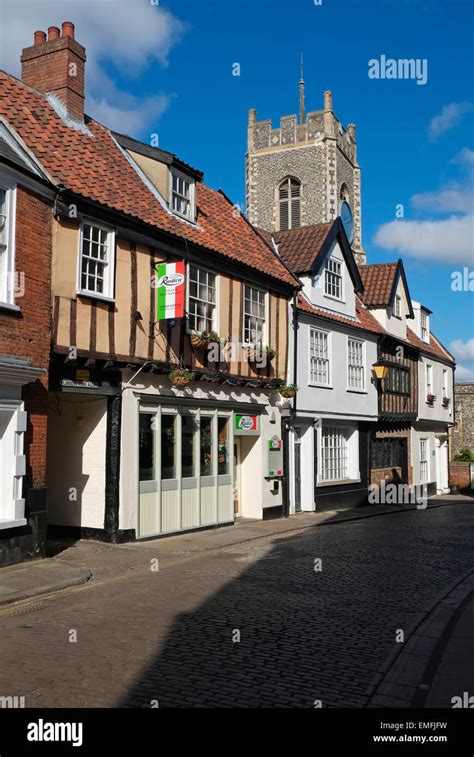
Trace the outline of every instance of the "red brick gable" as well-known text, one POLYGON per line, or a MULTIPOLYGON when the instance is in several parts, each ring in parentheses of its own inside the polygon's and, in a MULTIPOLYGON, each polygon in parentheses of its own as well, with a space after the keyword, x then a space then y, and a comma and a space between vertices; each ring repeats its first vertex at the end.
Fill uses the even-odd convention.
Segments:
POLYGON ((182 221, 162 207, 127 159, 106 127, 91 119, 86 119, 87 132, 67 125, 57 114, 44 95, 4 72, 0 70, 0 113, 13 127, 53 180, 75 193, 168 233, 177 238, 186 240, 257 270, 288 285, 297 287, 299 282, 295 279, 266 243, 223 194, 200 183, 196 183, 197 225, 182 221))

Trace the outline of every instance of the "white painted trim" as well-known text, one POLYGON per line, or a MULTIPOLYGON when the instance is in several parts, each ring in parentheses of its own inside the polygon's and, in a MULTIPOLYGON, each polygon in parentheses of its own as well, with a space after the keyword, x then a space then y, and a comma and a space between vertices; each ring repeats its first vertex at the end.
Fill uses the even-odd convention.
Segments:
POLYGON ((115 302, 115 257, 116 229, 90 217, 84 217, 80 225, 80 232, 78 237, 77 274, 76 291, 79 296, 89 297, 108 302, 115 302), (106 232, 107 234, 107 251, 108 259, 106 267, 106 278, 104 282, 107 284, 106 290, 103 294, 92 291, 82 289, 81 284, 82 260, 83 232, 83 228, 84 224, 94 226, 106 232))
POLYGON ((308 333, 308 386, 327 389, 333 389, 332 372, 332 332, 328 329, 317 327, 309 324, 308 333), (311 335, 313 331, 327 334, 328 360, 328 383, 323 383, 313 382, 311 379, 311 335))

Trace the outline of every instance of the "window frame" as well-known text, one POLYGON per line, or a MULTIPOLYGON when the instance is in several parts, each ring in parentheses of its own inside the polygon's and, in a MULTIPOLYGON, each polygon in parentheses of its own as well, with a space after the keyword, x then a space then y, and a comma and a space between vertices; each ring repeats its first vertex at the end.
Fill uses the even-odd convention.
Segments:
POLYGON ((393 316, 401 320, 402 317, 401 312, 402 302, 402 298, 399 294, 395 294, 393 309, 393 313, 392 311, 393 316))
MULTIPOLYGON (((260 345, 264 346, 267 344, 268 314, 268 291, 265 290, 252 284, 242 283, 242 307, 243 321, 242 344, 251 347, 255 347, 260 345), (254 342, 246 341, 245 332, 246 334, 246 316, 251 317, 255 317, 250 313, 246 313, 245 306, 246 297, 245 295, 247 287, 263 294, 264 315, 261 336, 261 342, 254 342)), ((256 317, 261 319, 259 316, 256 317)))
POLYGON ((14 284, 16 251, 16 205, 17 183, 9 179, 2 173, 0 173, 0 189, 5 191, 6 219, 5 223, 6 233, 6 240, 4 244, 4 252, 0 252, 0 307, 6 307, 10 309, 20 310, 15 301, 15 288, 14 284))
POLYGON ((445 399, 450 399, 449 388, 448 369, 443 368, 442 381, 442 398, 445 399))
POLYGON ((209 268, 189 262, 187 266, 186 299, 187 329, 187 334, 200 334, 203 330, 199 331, 191 327, 190 318, 190 300, 194 299, 200 302, 205 302, 197 298, 191 298, 190 292, 191 272, 191 267, 193 267, 208 274, 214 275, 214 282, 215 300, 212 317, 212 326, 211 331, 219 332, 219 304, 220 282, 220 278, 219 274, 209 268))
POLYGON ((89 217, 84 217, 80 225, 76 290, 78 295, 103 301, 111 302, 115 302, 115 260, 116 230, 115 228, 89 217), (104 293, 91 291, 82 288, 82 267, 83 251, 84 229, 85 225, 97 228, 107 233, 107 253, 109 260, 105 265, 106 276, 104 276, 104 293))
POLYGON ((345 302, 344 279, 344 274, 343 261, 331 255, 326 258, 324 265, 324 296, 339 302, 345 302), (330 294, 327 290, 327 274, 340 277, 340 295, 339 297, 333 294, 330 294), (341 273, 336 273, 328 269, 328 263, 336 263, 339 267, 341 273))
POLYGON ((424 343, 429 343, 430 339, 429 334, 429 328, 428 313, 421 311, 420 318, 420 324, 421 338, 424 343))
POLYGON ((434 395, 433 388, 433 365, 430 363, 425 363, 425 399, 426 401, 429 395, 434 395))
POLYGON ((384 393, 392 394, 405 397, 409 397, 411 394, 411 372, 410 368, 400 365, 388 365, 389 371, 387 376, 384 381, 384 385, 383 390, 384 393), (408 383, 407 391, 401 391, 394 389, 389 388, 389 381, 390 371, 399 371, 400 373, 408 376, 407 385, 408 383))
POLYGON ((348 335, 346 343, 347 353, 346 352, 347 384, 347 390, 352 392, 363 393, 367 393, 366 382, 366 340, 361 339, 354 337, 348 335), (351 386, 350 381, 350 362, 349 364, 350 349, 349 345, 351 341, 361 345, 362 366, 353 366, 357 368, 362 368, 362 387, 351 386))
POLYGON ((290 229, 301 228, 302 198, 302 182, 294 176, 288 176, 278 183, 277 188, 278 214, 278 226, 280 231, 290 229), (299 223, 297 226, 293 225, 292 212, 292 203, 293 199, 298 200, 299 206, 299 223), (288 226, 282 228, 281 221, 282 216, 281 211, 281 207, 283 204, 287 204, 288 214, 288 226), (298 198, 292 198, 291 189, 291 183, 293 182, 298 186, 299 190, 298 198), (282 187, 286 184, 288 191, 288 196, 286 199, 282 199, 280 195, 282 187))
POLYGON ((321 431, 319 449, 321 463, 318 475, 318 484, 325 485, 337 484, 338 482, 352 480, 350 477, 350 441, 353 431, 344 426, 335 423, 330 425, 322 426, 321 431), (344 476, 328 478, 325 477, 325 465, 326 459, 323 451, 330 448, 324 446, 324 439, 331 432, 333 435, 336 431, 344 440, 344 461, 345 467, 344 472, 344 476))
POLYGON ((420 437, 419 442, 419 466, 420 484, 429 483, 430 473, 430 459, 429 461, 430 456, 429 441, 428 437, 420 437), (426 456, 424 459, 422 456, 423 443, 425 446, 425 452, 426 456), (427 471, 426 472, 426 478, 423 477, 423 470, 427 471))
POLYGON ((332 332, 326 329, 320 328, 316 326, 310 326, 308 331, 309 335, 308 359, 308 385, 313 387, 332 388, 332 332), (315 358, 318 359, 327 360, 327 383, 323 383, 313 380, 312 361, 312 338, 314 333, 324 334, 326 338, 327 352, 327 358, 315 358))
POLYGON ((196 180, 184 172, 171 165, 170 170, 169 199, 169 203, 168 201, 170 211, 177 216, 193 223, 195 222, 195 188, 196 180), (174 191, 173 186, 173 180, 174 176, 183 180, 189 184, 190 192, 189 198, 174 191), (189 214, 182 213, 173 207, 173 195, 176 194, 188 201, 189 205, 189 214))

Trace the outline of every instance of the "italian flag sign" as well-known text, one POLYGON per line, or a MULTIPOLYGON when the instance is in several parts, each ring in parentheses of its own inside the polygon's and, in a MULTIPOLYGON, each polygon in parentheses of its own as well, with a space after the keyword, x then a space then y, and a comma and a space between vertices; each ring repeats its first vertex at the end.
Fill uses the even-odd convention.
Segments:
POLYGON ((158 283, 157 286, 157 320, 171 319, 184 318, 185 281, 185 261, 180 261, 175 263, 162 263, 158 265, 157 272, 158 283))

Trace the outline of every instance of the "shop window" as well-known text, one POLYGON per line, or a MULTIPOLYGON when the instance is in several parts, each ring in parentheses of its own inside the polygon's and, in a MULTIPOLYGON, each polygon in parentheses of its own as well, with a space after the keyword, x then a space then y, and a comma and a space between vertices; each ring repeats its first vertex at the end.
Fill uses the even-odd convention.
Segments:
POLYGON ((348 478, 348 439, 349 433, 346 429, 338 427, 329 427, 323 430, 321 447, 322 455, 322 480, 329 481, 343 480, 348 478))
POLYGON ((156 464, 153 423, 155 416, 149 413, 140 413, 139 420, 139 480, 142 481, 156 480, 156 464))
POLYGON ((195 452, 196 446, 196 425, 194 417, 191 415, 182 415, 182 435, 181 448, 182 470, 182 478, 192 478, 196 476, 196 456, 195 452))
POLYGON ((230 473, 230 458, 229 435, 229 417, 218 416, 218 475, 226 475, 230 473))
POLYGON ((201 416, 200 429, 200 464, 201 476, 209 476, 213 475, 213 417, 209 416, 201 416))
POLYGON ((176 423, 177 419, 175 415, 163 414, 161 420, 161 480, 177 478, 176 463, 176 423))

